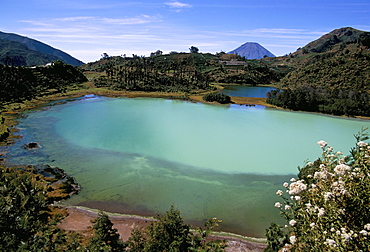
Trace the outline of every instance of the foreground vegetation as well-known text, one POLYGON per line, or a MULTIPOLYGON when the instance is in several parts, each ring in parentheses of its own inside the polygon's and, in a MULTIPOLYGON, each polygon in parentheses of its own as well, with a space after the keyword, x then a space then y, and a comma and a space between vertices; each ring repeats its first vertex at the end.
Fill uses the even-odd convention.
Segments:
POLYGON ((365 141, 369 139, 366 131, 362 131, 356 136, 356 146, 351 149, 347 157, 341 151, 336 151, 324 141, 319 141, 318 144, 323 151, 322 157, 313 162, 309 162, 299 170, 298 178, 292 178, 290 182, 284 182, 284 190, 278 190, 276 194, 282 199, 274 204, 286 221, 285 227, 274 224, 267 230, 266 235, 270 246, 265 251, 277 251, 284 247, 283 251, 306 251, 309 247, 309 251, 370 251, 370 243, 369 239, 370 233, 370 145, 365 141))
POLYGON ((101 212, 97 218, 93 221, 89 238, 73 232, 66 232, 58 228, 57 224, 67 215, 63 210, 51 205, 55 201, 69 197, 71 190, 71 183, 61 181, 60 172, 52 173, 56 176, 41 176, 34 167, 6 168, 0 166, 0 251, 127 251, 223 251, 226 246, 226 241, 208 240, 207 238, 219 221, 215 219, 207 220, 205 230, 199 229, 191 231, 190 226, 184 223, 180 211, 172 207, 162 215, 157 216, 157 221, 152 222, 145 230, 134 230, 129 240, 123 243, 108 216, 101 212))

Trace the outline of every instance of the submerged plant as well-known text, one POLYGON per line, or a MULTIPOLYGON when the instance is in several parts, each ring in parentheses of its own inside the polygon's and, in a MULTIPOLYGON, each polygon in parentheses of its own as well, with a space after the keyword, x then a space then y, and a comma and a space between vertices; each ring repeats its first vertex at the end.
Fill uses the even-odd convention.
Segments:
POLYGON ((298 178, 293 178, 288 182, 284 182, 285 192, 278 190, 276 194, 282 199, 274 204, 279 209, 281 214, 285 219, 287 223, 284 227, 277 227, 275 223, 273 228, 268 229, 266 234, 270 245, 266 251, 276 251, 280 249, 284 251, 370 251, 370 145, 364 141, 368 140, 368 134, 363 130, 354 136, 357 141, 355 147, 351 149, 349 155, 345 157, 341 151, 336 151, 324 141, 319 141, 318 144, 322 150, 322 156, 313 163, 309 161, 299 172, 298 178))

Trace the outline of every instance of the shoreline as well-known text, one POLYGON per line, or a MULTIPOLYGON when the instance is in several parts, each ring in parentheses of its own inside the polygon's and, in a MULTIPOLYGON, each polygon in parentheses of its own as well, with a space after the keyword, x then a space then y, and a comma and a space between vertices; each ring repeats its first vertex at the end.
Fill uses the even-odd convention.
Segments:
MULTIPOLYGON (((89 227, 92 225, 91 221, 97 217, 100 210, 77 206, 68 206, 61 204, 57 204, 54 206, 57 206, 67 210, 68 214, 58 225, 58 227, 66 231, 74 231, 80 233, 85 234, 89 231, 89 227)), ((263 251, 267 246, 265 238, 259 238, 247 237, 230 233, 213 231, 209 238, 214 239, 224 239, 228 241, 229 245, 225 251, 229 252, 252 251, 263 251)), ((107 214, 114 225, 113 228, 117 229, 120 236, 123 241, 127 241, 130 236, 133 229, 136 228, 140 229, 144 228, 156 219, 152 217, 146 217, 134 215, 111 213, 103 211, 107 214)))

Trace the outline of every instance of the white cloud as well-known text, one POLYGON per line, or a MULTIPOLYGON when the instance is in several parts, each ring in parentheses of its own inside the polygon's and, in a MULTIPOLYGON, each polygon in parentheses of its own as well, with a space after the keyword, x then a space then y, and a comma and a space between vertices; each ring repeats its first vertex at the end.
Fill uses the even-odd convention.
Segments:
POLYGON ((176 9, 177 12, 184 8, 191 8, 192 6, 192 5, 185 3, 184 3, 177 1, 173 1, 171 2, 166 2, 165 4, 169 6, 170 8, 175 9, 176 9))
POLYGON ((22 22, 31 24, 35 26, 58 26, 82 24, 87 24, 92 22, 109 24, 118 25, 128 25, 143 24, 162 21, 162 17, 159 15, 152 16, 148 15, 139 15, 134 17, 120 18, 106 18, 86 16, 73 17, 57 18, 53 19, 31 20, 24 20, 20 22, 22 22))

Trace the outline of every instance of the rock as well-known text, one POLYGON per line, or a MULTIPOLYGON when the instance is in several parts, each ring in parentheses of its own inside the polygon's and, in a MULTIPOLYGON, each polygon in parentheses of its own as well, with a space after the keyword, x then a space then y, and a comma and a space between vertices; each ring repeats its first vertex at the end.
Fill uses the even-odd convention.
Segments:
POLYGON ((40 143, 32 142, 30 143, 28 143, 22 146, 22 148, 27 149, 25 150, 30 150, 37 149, 41 147, 39 144, 40 143))

